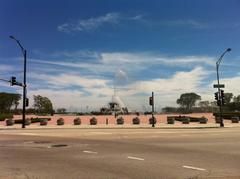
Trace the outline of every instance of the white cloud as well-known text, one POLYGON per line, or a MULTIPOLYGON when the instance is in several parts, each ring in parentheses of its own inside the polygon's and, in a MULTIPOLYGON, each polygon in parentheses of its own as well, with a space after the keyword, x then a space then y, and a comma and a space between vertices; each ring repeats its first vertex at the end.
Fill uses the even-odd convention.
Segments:
POLYGON ((13 71, 14 68, 12 66, 6 65, 0 65, 0 74, 7 73, 5 72, 13 71))
POLYGON ((106 24, 116 24, 120 23, 121 20, 140 20, 142 17, 142 15, 137 15, 133 17, 128 17, 116 12, 111 12, 113 13, 108 13, 102 16, 96 17, 92 17, 88 19, 81 19, 75 22, 65 23, 57 27, 57 30, 61 32, 65 32, 67 33, 83 31, 94 30, 106 24))
MULTIPOLYGON (((156 106, 163 107, 167 105, 176 105, 176 100, 182 93, 189 92, 194 92, 198 93, 202 91, 201 85, 203 81, 207 76, 210 73, 206 71, 201 67, 197 67, 190 71, 176 72, 172 77, 168 78, 164 78, 151 80, 139 81, 135 82, 132 84, 127 85, 128 90, 118 90, 117 94, 122 97, 124 101, 130 109, 135 109, 142 110, 143 105, 147 106, 148 102, 147 94, 151 94, 152 91, 154 91, 156 96, 156 106), (145 95, 138 95, 143 94, 145 95)), ((55 108, 62 107, 66 107, 73 106, 78 107, 81 105, 94 107, 94 109, 98 109, 102 106, 106 105, 110 100, 113 93, 113 89, 111 85, 108 80, 96 79, 82 77, 70 74, 64 74, 59 76, 43 75, 42 76, 32 75, 30 76, 41 78, 46 80, 50 84, 56 85, 61 84, 58 89, 48 89, 28 90, 30 91, 29 95, 38 94, 49 97, 55 103, 55 108), (65 90, 61 89, 62 85, 69 88, 72 84, 76 84, 83 87, 83 89, 76 90, 76 88, 72 89, 65 90), (85 95, 83 91, 87 91, 90 95, 85 95)))
POLYGON ((66 87, 77 86, 85 88, 99 88, 106 87, 109 80, 102 79, 98 79, 95 77, 88 76, 84 76, 84 77, 79 75, 71 74, 64 73, 59 75, 54 75, 42 74, 32 73, 30 74, 31 78, 38 79, 37 82, 39 82, 39 80, 42 80, 42 82, 45 82, 56 87, 66 87))
MULTIPOLYGON (((176 99, 179 98, 180 94, 188 92, 194 92, 201 95, 203 100, 208 100, 213 101, 213 95, 214 90, 212 87, 211 81, 208 82, 208 78, 212 73, 211 68, 215 67, 215 60, 213 57, 205 56, 193 56, 171 57, 149 52, 141 53, 104 52, 104 53, 88 52, 86 56, 91 56, 95 53, 94 58, 95 58, 94 63, 83 60, 81 60, 81 52, 78 58, 73 60, 75 62, 53 61, 30 59, 31 63, 38 64, 38 68, 43 64, 45 68, 49 64, 48 68, 51 72, 51 68, 56 69, 59 65, 63 72, 54 73, 50 74, 46 72, 28 75, 32 77, 30 86, 34 86, 34 83, 42 81, 47 85, 48 91, 39 85, 37 88, 29 89, 32 93, 32 94, 40 92, 44 95, 51 96, 58 106, 62 105, 65 97, 65 106, 76 106, 78 109, 81 104, 92 106, 97 109, 106 104, 110 101, 113 94, 113 87, 116 79, 120 79, 127 82, 125 85, 119 85, 118 92, 117 92, 130 109, 135 109, 142 110, 144 106, 148 106, 148 97, 154 90, 156 97, 156 105, 158 108, 166 106, 176 106, 176 99), (134 73, 147 72, 147 70, 153 66, 159 66, 163 67, 182 67, 182 69, 178 68, 178 71, 172 71, 177 69, 175 68, 171 68, 171 73, 162 77, 158 74, 153 78, 147 78, 143 75, 143 80, 139 75, 137 81, 128 81, 130 74, 128 72, 134 73), (88 69, 89 71, 88 75, 81 74, 82 69, 88 69), (105 77, 104 74, 108 73, 112 74, 112 77, 105 77), (63 97, 59 97, 63 91, 67 90, 63 97)), ((71 56, 71 52, 67 52, 67 56, 72 59, 71 56)), ((62 58, 60 54, 58 58, 62 58)))
POLYGON ((162 25, 173 26, 186 26, 198 29, 202 29, 210 27, 209 26, 209 25, 203 22, 198 21, 193 19, 181 19, 177 20, 170 20, 161 22, 162 25))
MULTIPOLYGON (((66 52, 62 55, 64 60, 60 61, 54 61, 35 59, 29 59, 30 63, 35 63, 51 65, 57 65, 63 67, 75 68, 79 68, 83 70, 87 70, 93 73, 98 74, 109 72, 112 73, 116 73, 116 71, 120 69, 125 71, 138 72, 147 69, 151 66, 156 65, 178 67, 190 67, 192 68, 197 66, 204 65, 212 67, 215 66, 215 58, 207 56, 188 56, 172 57, 164 56, 160 54, 148 53, 149 52, 143 53, 134 53, 112 52, 104 52, 100 53, 87 51, 86 53, 80 52, 66 52), (94 60, 85 60, 85 56, 91 57, 94 60), (69 57, 73 56, 74 58, 72 58, 66 62, 66 55, 69 57), (78 57, 74 57, 74 54, 78 54, 79 53, 78 57), (73 60, 75 62, 69 62, 73 60), (84 54, 86 55, 81 58, 84 54)), ((58 53, 59 56, 62 53, 58 53)), ((55 70, 57 66, 54 66, 55 70)))

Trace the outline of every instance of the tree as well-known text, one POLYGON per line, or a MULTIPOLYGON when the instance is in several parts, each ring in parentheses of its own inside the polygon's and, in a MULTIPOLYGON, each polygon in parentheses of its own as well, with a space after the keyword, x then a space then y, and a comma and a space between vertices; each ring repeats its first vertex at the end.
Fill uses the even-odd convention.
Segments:
POLYGON ((57 113, 62 114, 66 113, 66 109, 64 108, 58 108, 57 111, 57 113))
POLYGON ((239 103, 240 103, 240 95, 236 96, 234 96, 233 99, 234 102, 239 103))
POLYGON ((51 114, 53 111, 53 106, 51 101, 47 97, 43 97, 39 95, 35 96, 37 95, 32 96, 34 97, 34 109, 35 109, 37 113, 44 113, 51 114))
POLYGON ((233 93, 226 93, 224 94, 225 98, 225 103, 228 104, 230 103, 233 97, 233 93))
POLYGON ((11 109, 14 105, 14 109, 17 109, 17 107, 19 104, 19 100, 21 99, 21 95, 20 94, 10 93, 1 92, 0 95, 0 112, 2 113, 6 113, 10 112, 11 109))
POLYGON ((184 93, 183 95, 182 93, 179 99, 177 99, 176 103, 180 105, 184 110, 186 112, 190 112, 192 111, 192 107, 194 107, 196 103, 196 101, 201 100, 201 96, 200 96, 195 93, 184 93))
POLYGON ((200 101, 198 104, 200 108, 208 108, 210 104, 210 102, 208 101, 200 101))

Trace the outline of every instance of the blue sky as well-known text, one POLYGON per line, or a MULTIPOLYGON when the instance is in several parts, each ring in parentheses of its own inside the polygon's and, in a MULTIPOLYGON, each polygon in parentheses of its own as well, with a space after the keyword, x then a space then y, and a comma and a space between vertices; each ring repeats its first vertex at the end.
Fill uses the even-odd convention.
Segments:
MULTIPOLYGON (((14 74, 21 82, 23 62, 19 47, 7 36, 12 35, 19 39, 28 52, 28 72, 27 76, 28 88, 28 95, 31 100, 33 94, 47 96, 52 100, 55 108, 62 107, 73 110, 88 109, 93 110, 105 105, 110 100, 113 93, 113 87, 116 86, 118 94, 129 108, 133 110, 142 110, 148 108, 148 97, 153 90, 156 95, 156 102, 157 110, 164 106, 175 105, 176 100, 183 92, 195 92, 201 95, 203 100, 214 101, 212 85, 216 79, 215 62, 224 50, 229 47, 234 49, 225 56, 220 68, 221 82, 226 84, 225 92, 232 92, 236 95, 240 94, 238 87, 240 79, 239 73, 240 25, 240 0, 183 1, 171 0, 167 1, 155 0, 124 0, 114 1, 110 0, 100 1, 95 0, 81 1, 49 1, 45 0, 37 1, 25 0, 21 1, 13 0, 0 0, 0 78, 8 79, 14 74)), ((10 87, 8 83, 0 82, 0 91, 13 92, 22 92, 19 87, 10 87)))

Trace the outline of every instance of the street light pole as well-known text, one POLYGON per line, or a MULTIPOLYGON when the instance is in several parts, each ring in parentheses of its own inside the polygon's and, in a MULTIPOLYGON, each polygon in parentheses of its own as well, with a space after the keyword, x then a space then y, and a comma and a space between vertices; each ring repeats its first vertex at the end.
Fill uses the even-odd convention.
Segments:
POLYGON ((8 36, 12 39, 15 40, 21 49, 24 57, 24 69, 23 84, 23 102, 22 117, 22 128, 25 128, 25 121, 26 105, 26 63, 27 53, 26 49, 24 49, 19 40, 18 40, 13 36, 8 36))
POLYGON ((220 118, 220 127, 224 127, 223 119, 222 114, 222 97, 220 95, 220 90, 219 75, 219 67, 221 62, 223 58, 226 53, 231 51, 231 48, 229 48, 225 50, 217 61, 216 64, 217 77, 218 91, 218 95, 221 99, 220 100, 219 106, 220 118))

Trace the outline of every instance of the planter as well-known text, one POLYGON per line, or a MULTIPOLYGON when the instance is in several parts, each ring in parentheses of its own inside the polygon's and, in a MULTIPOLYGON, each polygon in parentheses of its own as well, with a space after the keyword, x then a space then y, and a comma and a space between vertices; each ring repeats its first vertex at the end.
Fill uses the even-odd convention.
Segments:
POLYGON ((149 118, 149 124, 156 124, 157 122, 156 118, 155 117, 151 118, 153 117, 149 118))
POLYGON ((231 119, 232 123, 239 123, 239 117, 232 117, 231 119))
POLYGON ((59 118, 57 121, 57 125, 64 125, 64 119, 63 118, 59 118))
POLYGON ((186 117, 185 117, 183 118, 182 119, 182 124, 189 124, 190 122, 190 118, 186 117))
POLYGON ((78 116, 78 118, 75 118, 74 121, 74 125, 80 125, 81 124, 81 120, 78 116))
POLYGON ((14 120, 12 119, 7 119, 6 121, 6 125, 9 126, 15 125, 14 124, 14 120))
POLYGON ((43 126, 48 124, 48 119, 41 119, 40 121, 40 125, 43 126))
POLYGON ((200 124, 207 124, 208 119, 203 116, 203 117, 200 118, 199 121, 200 124))
POLYGON ((116 118, 118 119, 116 120, 118 125, 123 125, 124 123, 124 118, 122 117, 118 117, 120 118, 116 118))
POLYGON ((90 119, 90 125, 97 125, 97 119, 94 117, 90 119))
POLYGON ((138 117, 134 117, 136 118, 133 118, 132 122, 135 126, 136 125, 140 124, 140 119, 138 117))
POLYGON ((167 124, 174 124, 175 122, 175 117, 172 117, 168 116, 167 119, 167 124))

